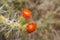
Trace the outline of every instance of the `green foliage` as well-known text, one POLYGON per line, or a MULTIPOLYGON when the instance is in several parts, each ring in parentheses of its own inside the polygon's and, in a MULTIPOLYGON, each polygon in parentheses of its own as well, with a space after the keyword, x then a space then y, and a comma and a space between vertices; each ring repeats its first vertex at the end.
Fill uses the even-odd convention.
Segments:
POLYGON ((20 21, 21 25, 23 25, 27 23, 28 21, 28 20, 21 16, 20 17, 20 21))

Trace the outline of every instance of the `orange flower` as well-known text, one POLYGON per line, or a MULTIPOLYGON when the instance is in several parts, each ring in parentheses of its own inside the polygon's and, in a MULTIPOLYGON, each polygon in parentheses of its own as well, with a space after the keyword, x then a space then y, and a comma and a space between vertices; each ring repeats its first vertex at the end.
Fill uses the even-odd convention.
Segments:
POLYGON ((30 24, 29 22, 26 28, 27 32, 30 33, 35 31, 37 27, 35 23, 34 22, 30 22, 30 24))
POLYGON ((30 18, 32 12, 31 11, 27 9, 23 9, 22 12, 22 16, 27 19, 30 18))

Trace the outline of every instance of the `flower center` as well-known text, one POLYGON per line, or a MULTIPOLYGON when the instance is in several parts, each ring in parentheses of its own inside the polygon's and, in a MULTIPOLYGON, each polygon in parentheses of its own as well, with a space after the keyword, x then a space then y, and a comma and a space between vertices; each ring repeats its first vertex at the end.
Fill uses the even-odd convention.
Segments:
POLYGON ((31 24, 30 27, 31 31, 33 29, 31 24))
POLYGON ((25 12, 26 15, 28 15, 28 12, 25 12))

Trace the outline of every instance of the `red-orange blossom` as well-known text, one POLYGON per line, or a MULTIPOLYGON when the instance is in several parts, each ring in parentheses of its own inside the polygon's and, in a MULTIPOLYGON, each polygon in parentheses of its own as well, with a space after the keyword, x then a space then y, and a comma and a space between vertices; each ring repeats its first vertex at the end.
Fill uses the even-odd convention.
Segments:
POLYGON ((27 24, 26 29, 28 33, 34 32, 35 31, 37 27, 35 23, 33 22, 31 22, 27 24))
POLYGON ((23 9, 22 12, 22 16, 27 19, 29 19, 32 13, 31 11, 27 9, 23 9))

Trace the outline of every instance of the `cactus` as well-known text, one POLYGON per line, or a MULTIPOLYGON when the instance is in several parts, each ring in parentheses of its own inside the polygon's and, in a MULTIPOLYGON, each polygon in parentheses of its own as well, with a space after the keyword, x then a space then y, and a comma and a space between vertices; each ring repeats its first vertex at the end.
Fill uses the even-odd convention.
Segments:
POLYGON ((60 0, 0 0, 0 34, 1 32, 4 36, 6 40, 60 40, 60 35, 59 37, 60 33, 59 35, 60 31, 60 30, 59 27, 60 29, 59 23, 60 25, 60 14, 59 16, 60 10, 60 5, 59 7, 60 3, 59 4, 60 0), (34 22, 35 23, 37 28, 36 29, 36 30, 30 33, 27 32, 26 27, 29 23, 30 22, 34 22))

